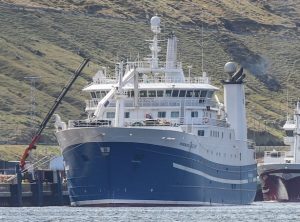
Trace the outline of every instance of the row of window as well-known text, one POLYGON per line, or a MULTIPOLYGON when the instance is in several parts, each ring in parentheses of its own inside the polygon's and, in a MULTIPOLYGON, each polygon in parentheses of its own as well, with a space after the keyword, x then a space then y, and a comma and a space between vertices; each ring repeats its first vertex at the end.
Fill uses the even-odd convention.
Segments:
MULTIPOLYGON (((166 112, 164 111, 159 111, 157 114, 157 118, 166 118, 166 112)), ((179 111, 172 111, 170 117, 173 118, 179 118, 179 113, 180 115, 179 111)), ((115 112, 107 112, 106 114, 106 118, 115 118, 115 112)), ((197 118, 198 116, 198 111, 192 111, 191 113, 191 117, 193 118, 197 118)), ((125 112, 124 114, 124 118, 130 118, 130 112, 125 112)), ((151 114, 147 114, 146 117, 147 119, 147 116, 151 116, 152 119, 152 115, 151 114)))
MULTIPOLYGON (((179 90, 176 89, 172 90, 143 90, 139 91, 139 97, 189 97, 204 98, 209 97, 207 98, 212 98, 214 91, 202 90, 179 90)), ((91 92, 91 97, 94 98, 103 98, 109 91, 105 90, 107 91, 101 91, 91 92)), ((135 91, 131 90, 127 92, 128 97, 134 97, 134 92, 135 91)))
MULTIPOLYGON (((115 118, 115 112, 107 112, 106 114, 106 118, 115 118)), ((124 118, 130 118, 130 112, 125 112, 124 114, 124 118)))
MULTIPOLYGON (((220 135, 219 131, 213 131, 215 130, 211 131, 210 130, 210 135, 211 137, 215 137, 219 138, 220 136, 220 135)), ((223 138, 223 133, 222 131, 221 138, 223 138)))
MULTIPOLYGON (((220 132, 218 131, 212 130, 210 131, 210 135, 211 137, 215 137, 219 138, 221 136, 221 138, 224 138, 224 134, 222 131, 220 135, 220 132)), ((198 136, 205 136, 205 130, 198 130, 198 136)), ((229 135, 229 139, 231 140, 231 132, 229 135)))

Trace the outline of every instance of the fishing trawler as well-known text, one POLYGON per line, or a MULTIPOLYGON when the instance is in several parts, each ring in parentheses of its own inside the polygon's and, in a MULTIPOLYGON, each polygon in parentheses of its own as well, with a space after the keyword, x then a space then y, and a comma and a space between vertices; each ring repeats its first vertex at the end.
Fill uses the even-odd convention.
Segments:
POLYGON ((243 67, 238 69, 236 63, 230 62, 225 65, 225 70, 230 76, 224 82, 224 104, 220 103, 216 95, 218 88, 210 84, 210 79, 205 72, 202 76, 193 77, 184 75, 182 64, 177 61, 177 38, 173 32, 168 36, 166 62, 159 61, 159 51, 160 18, 154 15, 151 19, 151 29, 155 36, 150 42, 151 57, 136 61, 116 64, 115 74, 111 75, 104 69, 97 72, 92 82, 82 90, 92 97, 86 104, 87 120, 70 120, 66 125, 57 114, 56 126, 57 130, 56 136, 62 150, 70 198, 72 206, 177 206, 250 204, 254 199, 256 191, 256 180, 257 170, 254 149, 248 145, 246 120, 243 67))
POLYGON ((284 137, 284 143, 290 147, 289 151, 265 151, 264 156, 264 162, 258 166, 258 172, 261 183, 262 188, 263 198, 266 201, 281 201, 300 202, 300 133, 300 102, 298 102, 295 111, 293 120, 288 117, 283 129, 284 129, 286 133, 286 137, 284 137))

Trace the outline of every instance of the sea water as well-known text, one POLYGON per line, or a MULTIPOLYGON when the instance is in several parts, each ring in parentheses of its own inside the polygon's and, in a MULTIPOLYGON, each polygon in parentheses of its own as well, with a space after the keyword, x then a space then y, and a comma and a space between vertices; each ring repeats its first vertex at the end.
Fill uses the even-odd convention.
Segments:
POLYGON ((189 222, 194 221, 226 221, 230 222, 234 221, 245 222, 263 221, 265 222, 282 221, 286 222, 291 221, 295 222, 300 221, 300 203, 284 203, 256 202, 253 204, 244 206, 192 207, 134 207, 130 208, 126 207, 106 208, 74 207, 42 207, 0 208, 0 222, 15 221, 26 221, 30 222, 41 221, 59 221, 63 222, 84 221, 106 221, 129 222, 157 221, 162 222, 185 221, 189 222))

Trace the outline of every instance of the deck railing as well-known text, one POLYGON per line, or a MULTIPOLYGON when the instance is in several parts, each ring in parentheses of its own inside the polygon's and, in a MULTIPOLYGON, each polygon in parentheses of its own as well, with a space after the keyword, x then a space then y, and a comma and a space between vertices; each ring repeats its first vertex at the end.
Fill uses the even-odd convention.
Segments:
MULTIPOLYGON (((147 97, 143 97, 138 99, 138 106, 141 107, 175 107, 186 106, 205 107, 209 106, 211 108, 215 108, 217 107, 217 103, 211 100, 198 98, 200 99, 185 99, 182 101, 177 98, 175 99, 171 97, 168 99, 153 98, 147 97)), ((93 110, 95 110, 97 106, 99 101, 101 101, 101 99, 94 99, 92 100, 86 100, 86 111, 93 110)), ((125 100, 124 102, 124 106, 127 107, 134 107, 134 103, 133 99, 129 99, 131 100, 125 100)), ((108 107, 115 107, 116 103, 113 101, 109 103, 108 107)))
MULTIPOLYGON (((180 78, 164 77, 145 77, 143 78, 139 78, 138 81, 140 83, 182 83, 201 84, 210 84, 211 78, 209 77, 185 77, 184 79, 180 78)), ((117 84, 118 80, 117 78, 113 77, 106 77, 108 78, 98 79, 96 80, 89 84, 89 85, 98 84, 117 84)))
MULTIPOLYGON (((229 124, 224 120, 215 119, 207 118, 194 118, 192 122, 187 123, 183 121, 184 122, 180 122, 180 118, 178 117, 179 118, 169 119, 165 118, 151 119, 129 119, 131 120, 124 119, 124 127, 137 127, 158 126, 162 126, 179 127, 180 125, 184 125, 190 127, 188 128, 192 128, 198 126, 210 126, 225 127, 229 127, 229 124)), ((69 128, 84 127, 112 127, 114 124, 114 118, 110 119, 98 120, 69 120, 68 126, 69 128)))
MULTIPOLYGON (((158 64, 158 68, 155 68, 151 67, 152 63, 145 61, 139 61, 137 62, 127 62, 127 66, 126 68, 127 70, 131 70, 134 68, 136 68, 138 72, 143 72, 147 73, 154 72, 158 72, 162 73, 167 72, 181 72, 182 67, 182 63, 181 62, 177 62, 174 67, 175 68, 169 69, 167 68, 166 63, 167 62, 159 62, 158 64)), ((187 83, 206 84, 210 84, 211 77, 205 77, 207 76, 201 77, 185 77, 184 79, 180 78, 164 77, 160 76, 154 77, 149 75, 149 76, 139 78, 139 83, 187 83)), ((99 84, 108 84, 117 83, 119 79, 114 76, 108 76, 103 78, 99 78, 88 85, 99 84)))

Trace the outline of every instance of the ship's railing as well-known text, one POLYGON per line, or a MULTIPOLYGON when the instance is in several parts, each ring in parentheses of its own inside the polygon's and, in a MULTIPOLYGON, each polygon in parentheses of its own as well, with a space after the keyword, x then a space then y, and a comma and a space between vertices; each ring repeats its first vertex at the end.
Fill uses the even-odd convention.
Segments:
MULTIPOLYGON (((126 63, 128 68, 131 69, 135 68, 142 69, 161 69, 163 70, 167 68, 166 63, 167 62, 158 62, 158 67, 152 67, 152 64, 150 62, 146 61, 138 61, 134 62, 128 62, 126 63)), ((178 62, 173 65, 175 65, 173 69, 182 69, 182 63, 180 62, 178 62)))
POLYGON ((229 127, 229 125, 226 121, 226 120, 213 119, 205 117, 200 117, 202 118, 193 118, 191 123, 186 123, 184 124, 192 126, 203 125, 212 126, 225 127, 229 127))
POLYGON ((264 163, 285 163, 286 153, 288 152, 282 151, 278 151, 272 150, 274 151, 265 151, 264 154, 264 163))
POLYGON ((193 128, 193 126, 205 125, 210 126, 228 127, 229 125, 225 120, 211 119, 205 117, 203 118, 196 118, 191 122, 184 122, 184 121, 180 123, 180 118, 172 119, 161 118, 155 119, 138 119, 127 121, 125 121, 125 126, 156 126, 154 125, 175 126, 183 125, 186 127, 193 128))
POLYGON ((188 122, 180 122, 180 118, 172 119, 161 118, 155 119, 139 119, 127 121, 125 121, 125 126, 150 126, 157 125, 174 126, 178 127, 180 125, 184 125, 188 127, 193 128, 193 126, 214 126, 225 127, 229 127, 229 124, 225 121, 227 120, 212 119, 204 117, 205 118, 201 117, 202 118, 196 118, 192 120, 194 121, 188 122))
POLYGON ((139 83, 184 83, 201 84, 210 84, 210 78, 208 77, 185 77, 184 81, 182 78, 166 77, 156 77, 150 78, 146 77, 148 78, 139 78, 139 83))
MULTIPOLYGON (((178 120, 157 119, 156 119, 131 119, 128 121, 124 121, 124 125, 125 127, 132 126, 178 126, 178 120)), ((68 126, 69 128, 82 127, 108 127, 112 126, 112 124, 113 120, 90 120, 92 121, 86 120, 69 120, 68 126)))
MULTIPOLYGON (((201 84, 210 84, 211 78, 209 77, 185 77, 184 79, 180 78, 170 77, 161 77, 157 76, 159 77, 140 77, 138 80, 139 83, 182 83, 201 84)), ((88 85, 99 84, 112 84, 117 83, 118 79, 113 77, 109 77, 109 78, 98 79, 90 84, 88 85)))
POLYGON ((111 126, 111 120, 97 120, 93 121, 85 120, 69 120, 68 123, 68 128, 85 127, 106 127, 111 126))
MULTIPOLYGON (((175 98, 169 97, 169 99, 152 98, 148 98, 144 97, 146 98, 139 98, 138 100, 138 104, 136 104, 140 107, 179 107, 183 105, 184 106, 207 107, 216 108, 218 104, 214 101, 207 99, 184 99, 182 103, 178 98, 175 98)), ((97 106, 99 101, 101 101, 101 99, 94 99, 92 100, 86 100, 86 110, 92 110, 96 109, 97 106)), ((134 107, 134 103, 133 99, 129 99, 131 100, 125 100, 124 102, 124 106, 127 107, 134 107)), ((115 107, 116 103, 117 102, 113 101, 109 103, 108 107, 115 107)))
POLYGON ((132 126, 136 127, 143 126, 168 126, 177 127, 179 126, 178 121, 179 120, 161 119, 131 119, 130 121, 126 121, 124 122, 124 126, 132 126))
MULTIPOLYGON (((198 118, 193 118, 193 120, 187 122, 179 117, 172 119, 162 118, 152 119, 154 118, 149 119, 143 118, 145 119, 129 119, 131 120, 124 119, 124 126, 126 127, 133 126, 137 127, 140 126, 170 126, 177 127, 181 125, 183 125, 191 129, 195 126, 212 126, 225 127, 229 127, 229 125, 225 120, 213 119, 204 117, 198 118)), ((69 120, 68 126, 69 128, 84 127, 109 127, 113 126, 114 120, 115 119, 107 120, 109 119, 104 119, 102 120, 69 120)))
POLYGON ((209 77, 185 77, 185 83, 204 84, 210 84, 211 78, 209 77))

